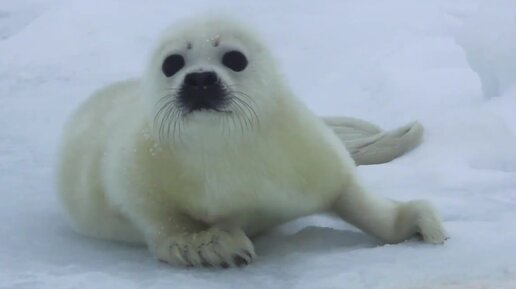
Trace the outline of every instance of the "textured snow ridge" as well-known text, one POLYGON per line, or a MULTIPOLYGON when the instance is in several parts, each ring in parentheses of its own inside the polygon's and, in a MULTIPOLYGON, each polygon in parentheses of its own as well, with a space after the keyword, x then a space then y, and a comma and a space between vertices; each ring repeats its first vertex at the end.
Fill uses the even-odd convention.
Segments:
POLYGON ((514 2, 510 0, 493 0, 495 1, 481 3, 478 10, 471 15, 465 18, 464 25, 457 34, 457 42, 464 48, 469 63, 471 67, 479 76, 482 86, 483 93, 487 97, 492 97, 501 96, 509 90, 516 87, 516 54, 513 52, 516 51, 516 13, 515 9, 500 9, 500 7, 507 7, 514 6, 514 2))
POLYGON ((512 0, 358 1, 241 1, 237 0, 205 1, 179 0, 175 1, 2 0, 0 6, 0 200, 0 288, 318 288, 453 289, 516 288, 516 2, 512 0), (388 130, 417 119, 426 127, 423 145, 405 156, 385 165, 359 167, 359 175, 370 190, 398 200, 425 199, 432 201, 441 213, 450 238, 444 246, 434 246, 410 241, 388 246, 334 218, 323 216, 308 217, 285 225, 255 240, 258 260, 247 268, 227 270, 175 268, 154 260, 144 248, 89 239, 73 233, 62 216, 54 193, 53 168, 62 124, 71 111, 94 90, 110 82, 141 75, 149 51, 161 31, 171 23, 186 16, 210 14, 219 12, 237 18, 256 28, 269 44, 294 92, 318 114, 351 116, 369 120, 388 130))

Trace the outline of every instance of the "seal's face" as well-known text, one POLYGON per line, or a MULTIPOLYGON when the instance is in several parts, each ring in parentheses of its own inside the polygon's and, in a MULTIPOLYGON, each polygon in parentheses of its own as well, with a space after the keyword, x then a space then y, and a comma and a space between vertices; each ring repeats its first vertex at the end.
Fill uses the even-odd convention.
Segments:
MULTIPOLYGON (((209 65, 204 65, 189 70, 181 76, 179 87, 177 91, 176 100, 176 104, 183 114, 189 114, 197 111, 208 110, 219 112, 232 112, 229 110, 225 110, 237 97, 228 85, 221 77, 214 68, 209 65)), ((164 59, 161 67, 164 77, 171 78, 185 68, 186 64, 185 56, 188 56, 188 52, 193 49, 193 43, 187 43, 187 51, 183 54, 175 53, 168 56, 164 59)), ((248 62, 247 58, 244 53, 238 50, 231 50, 224 53, 219 60, 224 67, 235 72, 241 72, 246 69, 248 62)), ((220 44, 218 38, 213 44, 214 48, 220 44)))
POLYGON ((217 21, 200 23, 194 23, 177 32, 164 37, 153 58, 144 84, 151 99, 155 130, 163 141, 188 135, 215 134, 219 137, 224 133, 235 135, 238 130, 240 135, 255 128, 273 103, 269 100, 277 91, 277 78, 273 63, 266 51, 253 37, 234 24, 217 21))

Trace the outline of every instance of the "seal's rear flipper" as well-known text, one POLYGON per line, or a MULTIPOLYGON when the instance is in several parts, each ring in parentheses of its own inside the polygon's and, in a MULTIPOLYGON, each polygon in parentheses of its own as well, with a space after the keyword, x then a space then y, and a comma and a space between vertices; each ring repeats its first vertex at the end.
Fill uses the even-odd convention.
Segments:
POLYGON ((383 131, 378 127, 365 121, 353 118, 345 117, 324 117, 323 120, 333 129, 336 134, 343 142, 357 165, 365 165, 385 163, 390 161, 402 155, 418 146, 422 139, 424 128, 419 122, 414 122, 394 130, 390 131, 383 131))

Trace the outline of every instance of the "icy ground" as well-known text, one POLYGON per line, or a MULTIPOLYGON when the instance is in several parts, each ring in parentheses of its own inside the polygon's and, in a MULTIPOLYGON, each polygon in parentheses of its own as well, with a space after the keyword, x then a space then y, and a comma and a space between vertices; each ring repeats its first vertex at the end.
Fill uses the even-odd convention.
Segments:
POLYGON ((0 288, 348 288, 506 288, 516 288, 516 2, 495 0, 374 1, 370 0, 271 1, 107 0, 100 1, 27 0, 0 0, 0 288), (61 126, 71 111, 95 89, 110 82, 140 75, 149 50, 159 32, 179 18, 208 12, 221 11, 254 26, 268 42, 293 90, 318 114, 357 116, 389 129, 418 118, 426 127, 425 142, 417 150, 389 164, 359 168, 360 175, 369 188, 380 194, 401 200, 424 198, 431 200, 441 212, 451 239, 443 246, 433 246, 411 241, 396 245, 385 245, 346 224, 319 215, 289 224, 255 241, 259 260, 247 268, 230 270, 182 269, 155 262, 145 249, 85 238, 72 232, 63 219, 54 193, 53 166, 61 126))

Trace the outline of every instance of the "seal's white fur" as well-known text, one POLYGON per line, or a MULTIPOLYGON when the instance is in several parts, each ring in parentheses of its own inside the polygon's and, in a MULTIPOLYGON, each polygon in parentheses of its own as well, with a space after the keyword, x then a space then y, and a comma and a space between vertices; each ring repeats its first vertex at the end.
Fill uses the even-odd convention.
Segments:
POLYGON ((390 131, 383 131, 376 126, 363 120, 347 117, 326 117, 322 119, 330 126, 345 145, 357 165, 361 165, 378 164, 388 162, 402 155, 418 146, 422 139, 424 129, 420 123, 416 122, 411 123, 390 131))
POLYGON ((430 205, 423 201, 400 203, 373 195, 362 188, 355 173, 355 165, 348 152, 334 132, 294 97, 277 72, 274 62, 266 49, 248 32, 231 22, 212 20, 193 23, 165 34, 152 57, 144 78, 115 84, 101 90, 81 106, 66 126, 60 160, 58 184, 60 197, 76 231, 95 237, 132 242, 145 242, 156 257, 164 261, 189 265, 238 265, 251 262, 255 255, 252 243, 248 238, 271 227, 304 215, 332 211, 359 228, 390 243, 400 242, 418 233, 429 243, 442 243, 445 237, 439 218, 430 205), (171 99, 186 73, 200 69, 214 70, 246 102, 246 106, 233 103, 228 109, 233 113, 199 111, 188 115, 181 120, 159 112, 165 102, 171 99), (237 48, 247 55, 250 64, 243 72, 233 72, 220 64, 222 52, 237 48), (161 62, 170 53, 182 53, 186 59, 186 66, 170 79, 161 73, 161 62))

